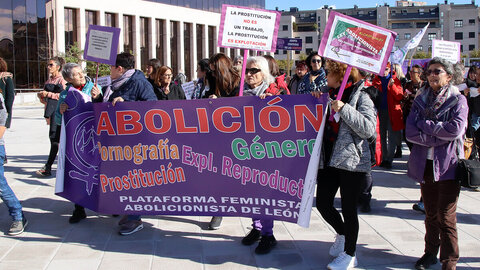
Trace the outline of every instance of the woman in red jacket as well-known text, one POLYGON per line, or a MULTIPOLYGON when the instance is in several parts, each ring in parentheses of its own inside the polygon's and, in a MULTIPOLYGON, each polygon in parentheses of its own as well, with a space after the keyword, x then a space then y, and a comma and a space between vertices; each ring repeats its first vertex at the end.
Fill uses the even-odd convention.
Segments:
POLYGON ((404 96, 400 80, 396 76, 395 72, 391 72, 391 66, 389 62, 385 69, 384 76, 376 76, 373 80, 372 84, 380 91, 380 104, 378 109, 378 113, 380 124, 380 130, 382 153, 382 161, 380 166, 388 169, 392 168, 392 163, 395 152, 398 145, 401 145, 401 131, 405 127, 403 119, 403 115, 401 106, 401 102, 404 96))

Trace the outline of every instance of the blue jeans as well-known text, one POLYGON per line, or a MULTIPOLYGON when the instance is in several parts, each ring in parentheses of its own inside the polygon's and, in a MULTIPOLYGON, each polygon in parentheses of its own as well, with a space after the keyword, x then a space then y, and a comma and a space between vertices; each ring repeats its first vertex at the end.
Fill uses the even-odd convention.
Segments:
POLYGON ((5 149, 4 145, 0 145, 0 196, 8 208, 9 209, 9 213, 12 217, 14 221, 21 221, 23 218, 22 207, 19 201, 12 190, 9 186, 6 179, 4 175, 4 167, 5 149))

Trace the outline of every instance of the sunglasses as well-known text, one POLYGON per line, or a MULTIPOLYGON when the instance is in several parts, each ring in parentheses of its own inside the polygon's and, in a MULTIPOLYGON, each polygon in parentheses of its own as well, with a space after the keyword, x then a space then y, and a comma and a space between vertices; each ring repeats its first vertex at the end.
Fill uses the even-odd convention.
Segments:
POLYGON ((311 62, 314 63, 320 63, 323 62, 319 59, 312 59, 311 62))
POLYGON ((261 69, 255 68, 246 68, 245 71, 246 74, 250 74, 253 75, 261 71, 261 69))
POLYGON ((53 67, 55 65, 51 63, 47 65, 50 67, 53 67))
POLYGON ((432 70, 428 69, 426 72, 426 75, 429 76, 432 74, 436 75, 436 76, 440 75, 440 74, 445 72, 445 70, 440 69, 436 69, 432 70))

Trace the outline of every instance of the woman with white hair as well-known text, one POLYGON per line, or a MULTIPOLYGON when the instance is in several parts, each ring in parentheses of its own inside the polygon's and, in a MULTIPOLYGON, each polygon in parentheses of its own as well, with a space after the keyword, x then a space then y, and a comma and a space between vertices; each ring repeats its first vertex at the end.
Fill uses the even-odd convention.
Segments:
MULTIPOLYGON (((248 57, 245 74, 245 84, 243 94, 245 96, 258 96, 264 99, 267 95, 266 91, 270 84, 274 82, 274 78, 270 73, 268 62, 264 57, 259 56, 257 57, 248 57)), ((242 244, 247 245, 251 245, 260 240, 260 242, 256 248, 254 253, 261 254, 265 254, 270 252, 277 242, 273 234, 274 219, 252 219, 252 229, 242 240, 242 244)))
MULTIPOLYGON (((84 102, 92 102, 92 98, 95 99, 101 97, 101 87, 94 84, 90 78, 86 76, 82 68, 79 64, 73 63, 68 63, 63 66, 62 74, 64 78, 68 83, 66 86, 66 89, 61 92, 60 95, 56 112, 55 119, 58 125, 61 125, 62 118, 62 114, 68 109, 68 105, 65 101, 66 97, 73 91, 78 91, 82 93, 82 97, 84 102)), ((86 218, 86 213, 84 207, 75 203, 75 208, 72 215, 69 219, 69 223, 77 223, 86 218)), ((69 105, 73 108, 73 104, 69 105)))
POLYGON ((267 90, 270 84, 274 82, 274 78, 270 73, 268 63, 266 59, 259 56, 248 58, 245 73, 245 84, 243 92, 243 96, 265 96, 265 90, 267 90))

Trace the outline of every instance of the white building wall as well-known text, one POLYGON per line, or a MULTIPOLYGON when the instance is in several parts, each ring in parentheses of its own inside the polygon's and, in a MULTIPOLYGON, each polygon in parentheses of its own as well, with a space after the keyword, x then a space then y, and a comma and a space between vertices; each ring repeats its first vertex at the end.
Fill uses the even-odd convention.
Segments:
MULTIPOLYGON (((131 0, 84 0, 80 1, 76 0, 55 0, 56 18, 54 27, 56 31, 54 52, 65 53, 64 22, 64 8, 71 8, 77 9, 77 31, 79 35, 78 39, 83 50, 85 41, 85 9, 96 11, 100 16, 99 21, 100 25, 104 25, 104 17, 105 12, 116 14, 117 21, 117 25, 121 30, 119 42, 119 51, 123 51, 123 14, 134 16, 134 53, 136 56, 136 68, 140 68, 140 17, 145 17, 150 18, 150 30, 152 34, 150 41, 150 54, 152 57, 156 56, 155 45, 156 34, 155 27, 155 19, 161 19, 165 20, 165 40, 164 38, 166 61, 164 62, 167 66, 171 64, 170 53, 170 21, 179 21, 178 54, 178 58, 179 68, 184 68, 183 23, 192 23, 193 27, 197 24, 203 25, 205 30, 202 40, 204 43, 204 55, 208 55, 208 26, 215 26, 218 32, 221 14, 212 12, 169 5, 149 1, 131 0)), ((192 46, 192 60, 191 66, 196 67, 196 62, 192 62, 196 59, 196 46, 192 46)), ((196 42, 196 36, 192 36, 193 42, 194 45, 196 42)), ((218 47, 214 50, 218 53, 218 47)), ((191 72, 194 78, 195 73, 191 72)))

